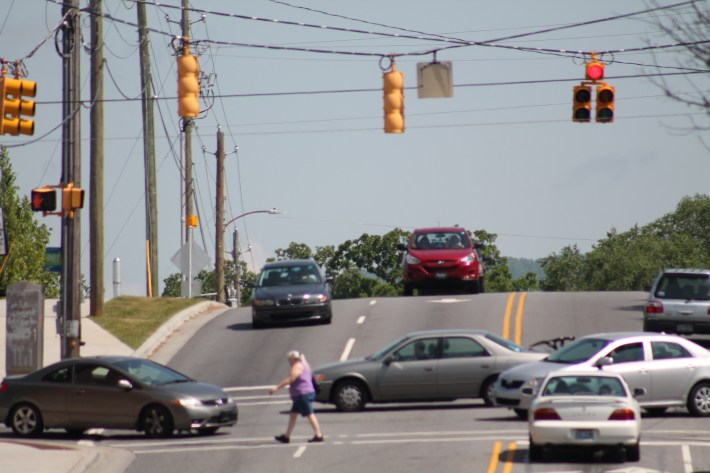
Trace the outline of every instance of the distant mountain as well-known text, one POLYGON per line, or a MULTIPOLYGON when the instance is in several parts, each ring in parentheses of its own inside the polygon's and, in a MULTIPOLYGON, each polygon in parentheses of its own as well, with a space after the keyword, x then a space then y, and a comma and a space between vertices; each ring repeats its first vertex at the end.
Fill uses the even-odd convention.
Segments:
POLYGON ((508 266, 512 275, 512 279, 517 279, 530 272, 534 272, 537 276, 537 280, 539 281, 544 278, 545 274, 538 260, 523 258, 506 257, 508 262, 508 266))

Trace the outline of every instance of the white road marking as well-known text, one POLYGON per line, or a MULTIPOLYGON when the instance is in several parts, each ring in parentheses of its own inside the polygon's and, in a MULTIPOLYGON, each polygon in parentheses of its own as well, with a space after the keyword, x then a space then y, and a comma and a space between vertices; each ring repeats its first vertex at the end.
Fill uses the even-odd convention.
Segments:
POLYGON ((689 445, 682 445, 681 447, 684 470, 687 473, 692 473, 694 470, 692 462, 692 457, 690 451, 689 445))
POLYGON ((341 353, 340 361, 344 361, 348 359, 350 353, 355 342, 355 338, 350 338, 346 344, 346 346, 342 354, 341 353))
POLYGON ((430 300, 426 302, 439 303, 451 303, 466 302, 470 301, 470 299, 466 299, 446 298, 442 298, 444 299, 434 300, 430 300))
POLYGON ((376 304, 377 302, 377 300, 371 300, 369 304, 371 305, 371 306, 376 304))
POLYGON ((300 446, 296 451, 293 456, 294 459, 300 458, 305 451, 306 450, 306 446, 300 446))
POLYGON ((356 324, 363 324, 365 322, 366 318, 366 316, 360 316, 357 320, 356 324))
POLYGON ((267 385, 265 386, 256 386, 240 387, 236 387, 222 388, 227 392, 249 391, 259 390, 262 390, 269 391, 267 390, 274 387, 274 385, 267 385))

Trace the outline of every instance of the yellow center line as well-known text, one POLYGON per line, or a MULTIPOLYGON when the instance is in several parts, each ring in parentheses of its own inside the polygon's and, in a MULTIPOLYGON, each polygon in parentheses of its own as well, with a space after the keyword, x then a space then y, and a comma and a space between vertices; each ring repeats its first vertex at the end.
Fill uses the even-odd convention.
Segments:
POLYGON ((510 330, 510 317, 512 310, 513 303, 516 293, 510 293, 507 300, 504 315, 503 324, 502 337, 509 340, 510 330))
POLYGON ((494 443, 494 444, 490 459, 489 466, 486 473, 495 473, 497 468, 498 460, 502 446, 502 442, 498 441, 494 443))
POLYGON ((522 292, 519 297, 518 302, 515 320, 515 343, 521 346, 522 332, 522 317, 525 300, 526 300, 527 292, 522 292))
POLYGON ((512 471, 514 456, 517 444, 515 442, 511 442, 508 447, 508 450, 504 466, 503 473, 509 473, 512 471))

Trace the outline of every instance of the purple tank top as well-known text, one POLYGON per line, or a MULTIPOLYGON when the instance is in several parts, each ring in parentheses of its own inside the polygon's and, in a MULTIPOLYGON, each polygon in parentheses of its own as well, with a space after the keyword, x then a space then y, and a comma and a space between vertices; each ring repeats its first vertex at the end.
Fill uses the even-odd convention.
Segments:
POLYGON ((311 369, 307 362, 303 361, 300 361, 303 367, 301 374, 297 377, 295 381, 290 384, 289 393, 292 398, 306 394, 315 392, 312 381, 312 374, 311 369))

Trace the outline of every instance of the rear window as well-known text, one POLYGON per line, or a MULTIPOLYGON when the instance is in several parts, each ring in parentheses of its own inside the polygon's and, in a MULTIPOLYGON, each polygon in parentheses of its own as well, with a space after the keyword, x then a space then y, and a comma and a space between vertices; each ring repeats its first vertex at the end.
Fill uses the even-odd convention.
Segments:
POLYGON ((680 274, 668 273, 663 275, 659 281, 655 291, 654 296, 659 299, 710 300, 710 277, 705 274, 680 274))
POLYGON ((583 338, 569 344, 544 359, 547 361, 565 364, 577 364, 589 360, 603 348, 610 343, 610 340, 593 338, 583 338))
POLYGON ((415 249, 444 249, 471 248, 471 242, 464 230, 452 232, 442 232, 416 233, 412 240, 411 246, 415 249))

